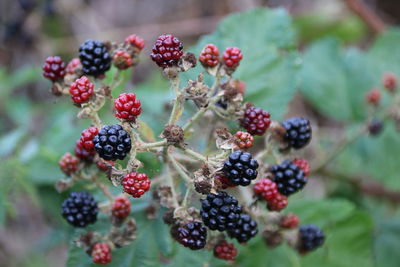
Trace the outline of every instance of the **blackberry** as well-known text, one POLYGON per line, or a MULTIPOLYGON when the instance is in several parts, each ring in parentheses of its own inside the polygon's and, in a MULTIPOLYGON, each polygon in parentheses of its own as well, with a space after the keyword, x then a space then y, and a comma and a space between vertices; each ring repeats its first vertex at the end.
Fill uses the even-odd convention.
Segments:
POLYGON ((91 254, 93 262, 93 263, 98 264, 106 265, 112 261, 112 257, 111 250, 110 246, 106 243, 98 243, 93 246, 91 254))
POLYGON ((285 132, 283 136, 285 141, 287 142, 289 147, 296 149, 300 149, 307 145, 310 141, 312 136, 312 131, 311 126, 309 120, 302 117, 293 117, 283 122, 282 125, 285 130, 285 132))
POLYGON ((118 218, 123 219, 124 219, 129 216, 131 209, 131 205, 129 199, 125 196, 121 195, 116 197, 112 206, 112 215, 118 218))
POLYGON ((381 99, 381 93, 379 89, 378 88, 374 88, 368 92, 367 93, 365 97, 365 101, 373 106, 378 106, 379 103, 381 99))
POLYGON ((83 73, 87 75, 98 76, 103 75, 106 71, 110 69, 111 63, 111 57, 108 49, 103 42, 95 40, 87 40, 79 47, 79 57, 81 61, 83 73))
POLYGON ((135 172, 131 172, 131 173, 126 174, 122 180, 121 184, 122 184, 125 193, 126 193, 130 195, 135 198, 139 198, 150 189, 151 182, 146 174, 142 173, 135 172))
POLYGON ((288 204, 288 200, 286 196, 279 193, 275 196, 275 197, 267 201, 267 209, 271 211, 280 211, 284 209, 288 204))
POLYGON ((233 238, 237 239, 239 243, 244 243, 251 239, 253 237, 258 233, 257 222, 250 217, 250 215, 246 214, 241 214, 240 219, 234 228, 228 230, 228 235, 232 238, 233 238))
POLYGON ((114 106, 116 110, 116 112, 115 116, 120 119, 122 119, 128 121, 135 121, 137 117, 141 114, 142 109, 141 108, 141 103, 134 93, 122 93, 124 94, 120 94, 118 98, 114 100, 114 106))
POLYGON ((69 176, 74 173, 79 169, 79 159, 69 153, 65 153, 62 157, 59 162, 59 166, 62 171, 67 175, 69 176))
POLYGON ((75 82, 71 83, 69 90, 70 95, 73 102, 79 105, 85 102, 88 102, 91 97, 94 93, 94 84, 90 82, 90 80, 85 76, 81 76, 83 77, 78 78, 75 82))
POLYGON ((127 69, 133 65, 133 60, 130 54, 129 53, 122 50, 118 50, 114 52, 113 57, 113 62, 114 66, 121 70, 127 69))
POLYGON ((221 259, 229 261, 234 261, 237 255, 237 249, 235 248, 233 243, 228 243, 227 241, 223 240, 222 239, 214 248, 214 256, 221 259))
POLYGON ((264 200, 268 202, 275 198, 276 198, 277 194, 279 194, 278 191, 276 183, 267 178, 263 178, 263 179, 258 180, 254 186, 253 190, 257 197, 264 200))
POLYGON ((129 134, 119 125, 105 125, 93 139, 93 144, 94 142, 95 149, 101 158, 105 160, 110 160, 114 161, 118 159, 123 160, 131 148, 131 139, 129 134))
POLYGON ((167 67, 176 66, 179 60, 183 55, 183 46, 179 39, 170 34, 166 34, 168 35, 163 35, 159 36, 154 45, 152 49, 152 52, 150 56, 153 61, 160 67, 166 68, 167 67))
POLYGON ((65 70, 66 67, 65 64, 59 56, 51 56, 46 59, 46 60, 42 68, 43 70, 43 76, 48 79, 52 81, 55 81, 63 79, 66 73, 65 70))
POLYGON ((228 68, 235 69, 239 66, 241 59, 242 61, 243 55, 240 49, 236 47, 228 47, 230 48, 226 48, 222 56, 223 62, 228 68))
POLYGON ((239 149, 247 149, 253 146, 254 139, 253 136, 249 133, 247 132, 237 131, 234 136, 234 140, 236 145, 239 149))
POLYGON ((212 193, 208 194, 206 199, 201 200, 201 214, 203 222, 207 226, 212 230, 224 231, 228 229, 233 229, 236 225, 240 217, 243 208, 239 205, 237 200, 233 197, 222 191, 218 191, 216 195, 212 193))
POLYGON ((180 244, 193 250, 196 250, 204 248, 206 244, 207 234, 207 229, 203 226, 201 222, 192 221, 188 223, 181 226, 175 224, 171 229, 171 234, 180 244))
POLYGON ((323 244, 325 240, 325 236, 321 229, 319 227, 309 224, 311 225, 306 225, 300 226, 299 231, 299 245, 298 247, 299 251, 304 253, 307 252, 314 250, 323 245, 323 244))
POLYGON ((81 134, 81 138, 79 140, 81 143, 83 147, 86 151, 94 151, 94 149, 93 138, 97 135, 99 130, 95 127, 90 127, 90 128, 83 130, 81 134))
POLYGON ((378 119, 373 119, 368 125, 368 131, 370 135, 375 136, 379 135, 382 131, 384 127, 384 122, 378 119))
POLYGON ((138 48, 136 49, 141 50, 143 49, 145 45, 144 40, 140 37, 134 34, 132 34, 127 37, 126 36, 125 43, 126 43, 132 46, 138 48))
POLYGON ((250 134, 254 135, 258 135, 260 136, 264 134, 271 124, 270 115, 268 112, 260 108, 256 108, 256 107, 251 105, 247 105, 244 114, 243 118, 240 121, 241 126, 247 130, 250 134))
POLYGON ((209 67, 211 68, 217 66, 219 63, 219 51, 217 47, 213 44, 207 44, 200 53, 199 60, 204 67, 209 67))
POLYGON ((93 150, 91 151, 86 150, 83 146, 83 144, 80 140, 80 139, 76 141, 75 151, 74 149, 75 156, 84 161, 88 163, 91 163, 93 160, 96 154, 96 151, 93 150))
POLYGON ((229 158, 224 163, 223 170, 228 179, 235 185, 239 185, 246 186, 250 184, 252 179, 253 181, 258 175, 257 169, 259 166, 257 160, 253 159, 251 154, 247 152, 243 152, 238 150, 230 154, 229 158))
POLYGON ((281 218, 280 222, 280 226, 283 228, 288 229, 294 229, 298 227, 299 221, 299 217, 292 213, 289 213, 281 218))
POLYGON ((98 211, 98 207, 97 203, 91 194, 87 192, 72 192, 66 200, 62 204, 62 215, 67 221, 67 222, 76 227, 84 227, 88 225, 88 224, 92 224, 96 222, 97 218, 98 211))
POLYGON ((304 171, 300 169, 297 165, 288 160, 284 160, 281 164, 276 164, 271 166, 271 171, 273 175, 273 181, 277 184, 279 192, 284 195, 288 196, 298 191, 304 187, 307 182, 307 180, 304 175, 304 171))

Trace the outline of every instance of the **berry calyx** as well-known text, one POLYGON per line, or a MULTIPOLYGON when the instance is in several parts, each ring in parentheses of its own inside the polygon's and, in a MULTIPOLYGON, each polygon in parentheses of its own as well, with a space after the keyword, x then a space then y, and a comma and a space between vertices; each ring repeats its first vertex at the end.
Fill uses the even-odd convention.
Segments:
POLYGON ((138 48, 136 49, 141 50, 145 47, 145 43, 143 39, 135 34, 132 34, 127 37, 126 36, 125 43, 126 43, 132 46, 138 48))
POLYGON ((183 46, 179 39, 170 34, 166 34, 168 35, 163 35, 159 36, 154 45, 152 49, 151 58, 158 66, 163 68, 175 66, 178 64, 179 60, 183 55, 183 46))
POLYGON ((132 66, 133 64, 133 60, 130 54, 127 52, 120 50, 118 50, 114 52, 113 59, 113 63, 118 69, 123 70, 124 70, 132 66))
POLYGON ((298 158, 296 158, 292 160, 292 163, 296 165, 302 170, 304 171, 304 175, 307 176, 310 174, 310 165, 308 161, 304 159, 298 158))
POLYGON ((89 151, 84 148, 82 142, 81 144, 80 140, 77 140, 74 152, 75 152, 75 156, 84 161, 88 162, 92 162, 94 158, 95 154, 96 156, 96 151, 89 151))
POLYGON ((323 244, 325 240, 325 236, 322 230, 318 227, 310 224, 311 225, 304 225, 299 228, 299 243, 298 248, 299 252, 304 253, 311 251, 312 251, 323 245, 323 244))
POLYGON ((242 53, 240 49, 236 47, 228 47, 230 48, 226 48, 222 56, 223 61, 224 65, 228 67, 228 68, 235 69, 239 66, 240 62, 241 61, 243 57, 242 53))
POLYGON ((235 138, 235 143, 239 149, 247 149, 253 146, 254 139, 252 135, 249 133, 247 132, 237 131, 234 136, 235 138))
POLYGON ((273 211, 280 211, 287 207, 288 203, 288 200, 286 196, 279 193, 274 197, 267 202, 267 206, 268 210, 273 211))
POLYGON ((43 76, 48 79, 54 82, 55 81, 63 79, 66 73, 65 70, 65 64, 59 56, 49 56, 46 60, 42 68, 43 70, 43 76))
POLYGON ((203 66, 207 68, 207 67, 211 68, 217 66, 219 63, 219 51, 217 47, 213 44, 207 44, 200 53, 199 60, 203 66))
POLYGON ((237 239, 239 243, 245 243, 253 237, 258 233, 257 222, 250 217, 250 215, 246 214, 241 214, 239 220, 234 228, 228 230, 228 235, 232 238, 233 238, 237 239))
POLYGON ((90 82, 90 80, 85 76, 81 76, 83 77, 79 78, 74 82, 70 85, 69 93, 71 94, 71 98, 76 104, 80 104, 88 101, 93 94, 94 92, 94 84, 90 82))
POLYGON ((263 135, 269 127, 271 123, 270 116, 270 114, 266 111, 260 108, 256 108, 255 106, 251 105, 247 105, 243 117, 240 121, 240 125, 247 130, 247 132, 253 135, 263 135))
POLYGON ((139 198, 150 189, 151 182, 146 174, 142 173, 135 172, 131 172, 124 176, 123 180, 122 181, 122 185, 125 193, 129 194, 130 195, 135 198, 139 198))
POLYGON ((312 135, 312 129, 309 120, 305 118, 301 117, 293 117, 283 122, 282 121, 282 126, 285 130, 283 137, 287 143, 288 147, 291 147, 295 149, 300 149, 304 147, 311 141, 312 135))
POLYGON ((82 131, 81 136, 79 142, 81 142, 83 148, 87 151, 95 151, 94 145, 93 142, 93 138, 98 134, 99 130, 95 127, 91 127, 82 131))
POLYGON ((285 215, 281 218, 280 225, 283 228, 290 229, 294 229, 298 227, 299 223, 299 217, 292 213, 288 213, 290 214, 285 215))
POLYGON ((119 125, 105 125, 93 139, 94 146, 96 151, 102 159, 106 160, 110 160, 114 161, 118 159, 123 160, 129 152, 131 148, 131 139, 129 134, 119 125))
POLYGON ((62 171, 67 175, 69 176, 77 171, 79 167, 79 159, 69 153, 65 153, 62 157, 59 162, 59 166, 62 171))
POLYGON ((92 263, 105 265, 111 262, 112 260, 111 248, 110 247, 107 243, 97 243, 93 246, 91 254, 93 262, 92 263))
POLYGON ((96 222, 97 218, 98 210, 98 206, 92 195, 87 192, 72 192, 66 200, 62 204, 62 216, 66 219, 68 223, 76 227, 84 227, 88 225, 88 224, 92 224, 96 222))
POLYGON ((371 105, 376 106, 379 104, 381 97, 381 93, 379 89, 378 88, 374 88, 368 92, 367 93, 365 97, 366 102, 371 105))
POLYGON ((113 161, 108 161, 101 159, 100 159, 96 161, 96 165, 100 171, 106 172, 110 170, 111 167, 115 165, 115 162, 113 161))
POLYGON ((91 75, 96 77, 101 76, 110 69, 111 65, 111 57, 109 53, 108 49, 104 43, 100 41, 94 40, 87 40, 79 47, 79 57, 82 64, 82 70, 85 75, 91 75))
POLYGON ((181 226, 176 225, 171 228, 171 234, 180 244, 193 250, 201 249, 205 247, 207 238, 207 229, 203 226, 201 222, 194 221, 185 224, 181 226))
POLYGON ((129 216, 131 209, 131 204, 129 200, 126 196, 120 195, 122 196, 117 196, 114 201, 112 208, 112 215, 120 219, 124 219, 129 216))
POLYGON ((394 73, 388 72, 384 74, 382 78, 382 82, 384 86, 384 87, 387 91, 392 93, 396 91, 397 87, 398 84, 396 75, 394 73))
POLYGON ((135 121, 135 120, 141 113, 141 103, 139 99, 137 99, 135 94, 133 93, 122 93, 114 102, 114 106, 116 110, 117 111, 115 116, 118 118, 128 121, 135 121))
POLYGON ((273 165, 271 166, 270 170, 273 175, 273 181, 277 184, 279 192, 284 195, 287 196, 297 192, 303 188, 308 181, 304 175, 304 171, 292 162, 288 160, 284 160, 282 163, 273 165))
POLYGON ((82 68, 82 66, 79 58, 74 58, 67 64, 66 69, 66 73, 71 75, 76 74, 76 71, 81 68, 82 68))
POLYGON ((260 198, 268 202, 276 198, 276 196, 279 194, 278 189, 276 183, 269 179, 264 178, 259 180, 258 180, 254 186, 253 190, 256 195, 260 198))
POLYGON ((238 150, 230 154, 229 158, 224 162, 223 171, 226 176, 232 183, 237 185, 246 186, 250 184, 252 180, 256 179, 258 174, 257 169, 259 165, 257 160, 253 159, 250 153, 238 150))
POLYGON ((226 260, 229 261, 234 261, 237 255, 237 249, 235 248, 233 243, 228 243, 227 241, 223 240, 224 241, 220 241, 214 248, 214 256, 220 259, 226 260))
POLYGON ((218 191, 217 194, 209 193, 205 199, 201 200, 201 214, 204 224, 212 230, 224 231, 228 229, 233 229, 236 225, 240 217, 242 211, 242 207, 238 203, 237 199, 222 191, 218 191))

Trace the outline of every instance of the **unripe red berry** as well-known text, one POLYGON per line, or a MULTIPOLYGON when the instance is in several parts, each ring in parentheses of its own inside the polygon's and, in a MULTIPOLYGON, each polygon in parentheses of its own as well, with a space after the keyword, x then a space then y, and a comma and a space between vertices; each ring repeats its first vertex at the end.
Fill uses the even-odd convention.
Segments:
POLYGON ((62 157, 59 162, 59 166, 62 171, 67 175, 69 176, 77 171, 79 167, 79 159, 69 153, 65 153, 62 157))
POLYGON ((271 211, 280 211, 285 208, 288 204, 288 200, 286 196, 279 193, 273 199, 269 200, 267 204, 267 208, 271 211))
POLYGON ((217 173, 215 176, 215 178, 220 184, 222 189, 226 189, 231 187, 235 187, 236 185, 231 182, 226 176, 221 173, 217 173))
POLYGON ((378 88, 374 88, 366 94, 366 102, 372 105, 377 106, 379 103, 381 98, 381 94, 379 89, 378 88))
POLYGON ((82 68, 82 66, 79 58, 74 58, 67 64, 66 69, 66 73, 69 74, 75 74, 75 73, 78 68, 82 68))
POLYGON ((247 105, 242 119, 240 121, 241 126, 247 130, 250 134, 255 135, 263 135, 269 127, 271 123, 270 116, 270 114, 266 111, 260 108, 255 107, 250 104, 251 105, 247 105))
POLYGON ((282 228, 291 229, 297 228, 299 224, 299 217, 292 213, 290 213, 282 217, 281 222, 280 220, 280 225, 282 228))
POLYGON ((135 47, 140 50, 141 50, 145 47, 145 43, 143 39, 135 34, 132 34, 125 38, 125 43, 129 44, 135 47))
POLYGON ((256 195, 260 198, 264 199, 266 202, 271 201, 276 198, 276 197, 279 193, 278 194, 278 189, 276 183, 269 179, 264 178, 259 180, 258 180, 254 186, 253 190, 256 195))
POLYGON ((218 65, 219 63, 219 51, 217 47, 213 44, 207 44, 200 53, 199 60, 204 67, 214 67, 218 65))
POLYGON ((120 195, 122 196, 117 196, 114 201, 112 208, 112 215, 120 219, 124 219, 129 216, 129 214, 131 210, 131 204, 129 200, 126 196, 120 195))
POLYGON ((384 74, 382 80, 385 90, 386 88, 389 92, 393 92, 396 90, 397 86, 397 78, 395 74, 390 72, 388 72, 384 74))
POLYGON ((128 68, 132 66, 133 65, 133 61, 131 56, 130 54, 126 52, 121 50, 118 50, 114 52, 113 59, 113 63, 118 69, 123 70, 128 68))
POLYGON ((90 82, 90 81, 86 76, 82 76, 82 77, 78 79, 70 85, 70 87, 69 91, 72 99, 75 103, 80 104, 88 101, 93 94, 94 92, 94 84, 90 82))
POLYGON ((223 60, 223 62, 226 66, 230 68, 235 69, 239 66, 240 62, 241 61, 243 57, 242 53, 240 49, 236 47, 229 47, 228 49, 227 47, 222 56, 223 60))
POLYGON ((142 173, 135 172, 131 172, 124 176, 123 180, 122 181, 122 185, 124 189, 124 192, 130 195, 135 198, 139 198, 150 189, 151 182, 146 174, 142 173))
POLYGON ((310 165, 308 161, 304 159, 298 158, 296 158, 292 160, 293 165, 294 164, 302 170, 304 171, 304 175, 306 176, 310 174, 310 165))
POLYGON ((253 146, 254 139, 252 135, 250 133, 246 132, 238 131, 235 135, 235 142, 238 148, 241 149, 247 149, 253 146))
POLYGON ((139 99, 137 99, 135 94, 133 93, 124 93, 119 96, 114 102, 114 106, 116 110, 117 111, 115 116, 118 118, 123 119, 127 121, 135 121, 136 117, 140 115, 141 113, 141 104, 139 99))
POLYGON ((96 151, 89 151, 84 148, 82 142, 81 144, 80 140, 77 140, 75 148, 75 156, 82 160, 83 160, 87 162, 92 162, 94 157, 96 153, 96 151))
POLYGON ((107 243, 98 243, 93 246, 91 254, 93 262, 96 264, 100 264, 105 265, 111 262, 112 260, 111 248, 110 247, 107 243))
POLYGON ((97 166, 100 171, 107 172, 111 167, 115 165, 115 162, 113 161, 109 161, 101 159, 99 159, 96 163, 97 166))
POLYGON ((83 130, 81 134, 80 141, 83 148, 88 151, 95 151, 94 145, 93 142, 93 138, 97 135, 99 131, 98 128, 94 127, 90 127, 90 128, 83 130))
POLYGON ((227 241, 223 240, 224 241, 220 241, 214 248, 214 256, 221 259, 229 261, 234 261, 237 255, 237 249, 235 248, 233 243, 228 243, 227 241))
POLYGON ((43 76, 48 79, 52 81, 56 81, 64 78, 65 74, 66 74, 65 69, 65 64, 59 56, 49 56, 46 60, 42 68, 43 70, 43 76))
POLYGON ((158 66, 164 68, 169 67, 176 66, 180 59, 183 55, 183 46, 179 39, 170 34, 166 34, 168 35, 163 35, 159 36, 154 45, 152 49, 151 58, 158 66))

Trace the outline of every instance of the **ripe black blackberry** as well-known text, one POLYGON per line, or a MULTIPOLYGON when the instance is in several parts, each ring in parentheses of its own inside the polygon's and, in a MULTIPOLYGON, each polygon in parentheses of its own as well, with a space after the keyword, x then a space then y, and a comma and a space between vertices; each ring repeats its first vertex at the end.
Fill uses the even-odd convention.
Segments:
POLYGON ((110 160, 114 161, 118 159, 123 160, 131 148, 131 139, 129 134, 119 125, 105 125, 93 139, 93 143, 97 152, 102 159, 106 160, 110 160))
POLYGON ((283 138, 287 143, 289 147, 296 149, 300 149, 307 145, 310 141, 312 136, 312 129, 309 120, 302 117, 294 117, 282 122, 282 126, 284 127, 285 131, 283 138))
POLYGON ((91 194, 87 192, 72 192, 66 200, 62 204, 62 215, 67 221, 67 222, 76 227, 84 227, 88 225, 88 224, 92 224, 96 222, 97 218, 98 211, 98 207, 97 203, 91 194))
POLYGON ((311 225, 306 225, 300 226, 299 231, 299 241, 298 250, 303 253, 308 252, 314 250, 323 245, 325 238, 325 236, 322 230, 318 227, 310 224, 311 225))
POLYGON ((203 226, 201 222, 193 221, 181 226, 175 224, 171 229, 171 235, 180 243, 184 246, 194 250, 202 249, 206 245, 207 233, 207 229, 203 226))
POLYGON ((87 40, 79 47, 79 57, 83 68, 82 69, 83 73, 87 75, 98 76, 103 75, 106 71, 110 69, 111 63, 111 57, 108 49, 103 42, 95 40, 87 40))
POLYGON ((273 175, 273 181, 277 184, 279 192, 284 195, 288 196, 300 190, 304 187, 307 182, 307 178, 304 175, 304 171, 290 161, 285 159, 282 163, 278 164, 272 165, 270 169, 273 175))
POLYGON ((150 56, 153 61, 160 67, 166 68, 167 67, 175 66, 183 55, 183 46, 179 39, 170 34, 166 34, 168 35, 163 35, 159 36, 154 45, 152 49, 152 52, 150 56))
POLYGON ((202 205, 201 214, 203 222, 207 226, 212 230, 224 231, 228 229, 233 229, 236 225, 240 217, 243 208, 239 205, 237 200, 233 197, 222 191, 218 191, 216 195, 212 193, 208 194, 206 199, 201 200, 202 205))
POLYGON ((228 235, 232 238, 233 238, 237 239, 239 243, 244 243, 251 239, 253 237, 258 233, 257 222, 250 217, 250 215, 246 214, 241 214, 240 219, 234 228, 228 230, 228 235))
POLYGON ((379 135, 382 131, 384 127, 384 124, 382 120, 377 119, 373 119, 368 125, 368 130, 370 135, 375 136, 379 135))
POLYGON ((259 165, 257 160, 253 159, 250 153, 238 150, 230 154, 229 158, 224 163, 223 170, 228 179, 235 185, 239 185, 246 186, 250 184, 252 180, 256 178, 258 174, 257 169, 259 165))

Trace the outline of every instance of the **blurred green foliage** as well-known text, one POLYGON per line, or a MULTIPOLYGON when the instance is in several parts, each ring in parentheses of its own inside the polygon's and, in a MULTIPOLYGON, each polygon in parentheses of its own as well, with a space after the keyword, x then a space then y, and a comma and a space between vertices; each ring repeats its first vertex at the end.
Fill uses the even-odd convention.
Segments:
MULTIPOLYGON (((380 85, 380 78, 383 72, 392 71, 400 77, 400 32, 394 29, 379 37, 368 51, 345 47, 342 43, 356 40, 365 34, 363 27, 357 20, 346 21, 335 27, 330 23, 321 23, 321 18, 298 18, 294 23, 284 10, 257 9, 228 17, 221 22, 215 32, 202 38, 196 46, 189 50, 197 54, 206 43, 215 43, 221 50, 231 45, 242 48, 244 58, 234 77, 247 83, 246 98, 259 106, 269 110, 276 121, 283 118, 294 95, 299 91, 318 112, 345 124, 356 125, 365 119, 364 93, 372 87, 380 85), (296 47, 299 39, 318 39, 301 54, 296 47), (303 29, 316 29, 312 36, 303 29)), ((38 205, 45 207, 49 217, 53 219, 54 231, 40 248, 44 250, 65 239, 72 240, 82 231, 70 231, 59 217, 59 207, 62 197, 52 189, 53 184, 63 176, 58 167, 57 162, 63 153, 72 150, 81 130, 88 126, 89 121, 80 121, 75 118, 78 109, 65 99, 52 99, 41 102, 31 101, 28 97, 14 92, 18 88, 41 78, 38 68, 24 67, 11 74, 0 68, 0 111, 7 115, 7 123, 1 119, 0 135, 0 222, 4 223, 6 212, 12 216, 13 208, 9 198, 12 192, 26 191, 38 205), (6 129, 3 125, 11 125, 13 129, 6 129)), ((400 257, 395 250, 400 244, 400 216, 397 208, 361 196, 356 200, 345 194, 323 200, 312 200, 305 194, 298 194, 290 203, 287 211, 292 211, 299 215, 302 223, 314 223, 322 227, 327 234, 327 243, 314 253, 301 257, 286 245, 273 250, 267 249, 259 236, 244 246, 238 245, 239 249, 238 265, 245 266, 365 266, 396 267, 400 261, 400 257)), ((171 240, 168 229, 160 219, 150 221, 146 219, 143 212, 149 202, 149 197, 133 201, 134 216, 138 223, 138 239, 130 245, 114 252, 112 266, 185 266, 189 263, 193 266, 203 266, 203 262, 209 262, 210 266, 224 266, 223 262, 212 257, 212 253, 205 251, 189 251, 171 240)), ((391 188, 400 190, 397 159, 400 148, 399 135, 390 124, 379 138, 365 137, 351 145, 331 166, 347 174, 364 173, 391 188)), ((144 112, 140 118, 155 130, 154 135, 159 134, 166 119, 163 105, 171 99, 167 83, 158 73, 147 82, 133 87, 142 103, 144 112)), ((91 266, 91 259, 71 242, 67 266, 91 266)), ((156 174, 161 166, 145 154, 146 173, 156 174)), ((113 94, 117 95, 123 90, 131 91, 132 86, 126 84, 131 72, 126 72, 123 77, 125 81, 113 94)), ((104 108, 101 115, 108 122, 114 122, 109 106, 104 108)), ((202 67, 198 66, 185 75, 185 79, 195 79, 202 67)), ((104 230, 108 219, 102 216, 93 229, 104 230)), ((106 82, 114 75, 113 71, 108 74, 106 82)), ((36 264, 34 259, 31 266, 36 264)))

